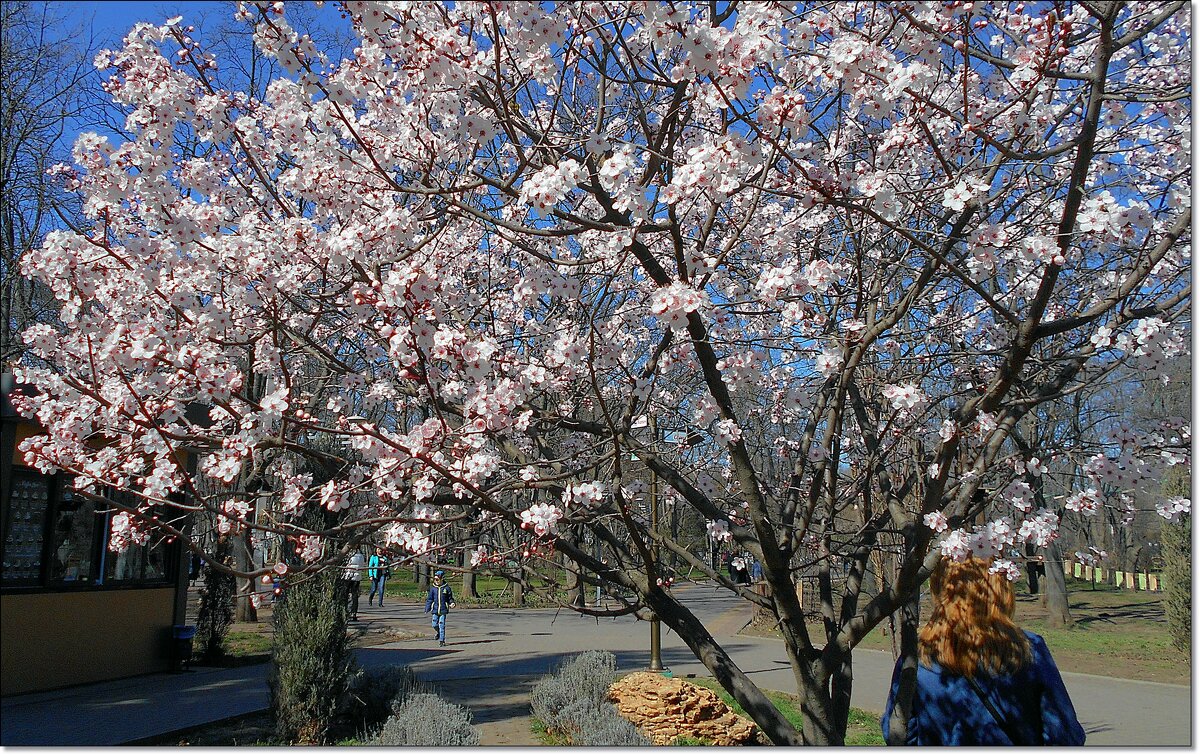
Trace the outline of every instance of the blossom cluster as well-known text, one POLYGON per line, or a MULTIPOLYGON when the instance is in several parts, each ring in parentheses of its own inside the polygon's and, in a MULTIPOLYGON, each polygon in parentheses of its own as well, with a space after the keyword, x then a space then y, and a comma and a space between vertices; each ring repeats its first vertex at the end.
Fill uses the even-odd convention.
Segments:
POLYGON ((597 481, 588 482, 572 483, 565 488, 562 495, 563 504, 569 506, 592 507, 598 505, 602 500, 605 493, 605 485, 597 481))
POLYGON ((403 525, 399 523, 393 523, 383 530, 384 541, 386 545, 398 547, 416 555, 420 555, 429 552, 433 546, 429 536, 417 527, 403 525))
POLYGON ((539 536, 557 533, 557 522, 564 517, 562 508, 552 504, 536 504, 520 512, 521 528, 531 529, 539 536))
POLYGON ((587 175, 584 166, 572 159, 568 159, 557 165, 547 165, 537 172, 529 176, 521 186, 520 195, 521 201, 533 207, 539 215, 544 216, 548 210, 563 200, 587 175))
POLYGON ((724 520, 707 521, 706 528, 707 536, 713 540, 719 542, 731 542, 733 538, 728 522, 724 520))
MULTIPOLYGON (((1016 422, 1041 421, 1030 397, 1089 397, 1108 375, 1166 380, 1187 353, 1190 330, 1190 102, 1177 94, 1190 75, 1190 14, 1120 4, 1103 25, 1079 2, 1045 13, 1039 4, 846 4, 562 3, 354 3, 341 4, 353 43, 341 61, 295 27, 291 3, 242 3, 234 17, 282 72, 250 90, 178 21, 135 26, 117 48, 97 55, 108 95, 126 114, 120 136, 83 133, 52 175, 77 196, 84 222, 50 232, 19 264, 55 298, 55 318, 26 328, 18 381, 38 387, 12 403, 46 431, 22 440, 19 452, 34 469, 72 474, 82 490, 116 489, 140 501, 112 530, 115 544, 140 538, 151 509, 190 494, 224 532, 283 529, 309 563, 338 554, 294 522, 309 507, 337 515, 349 533, 379 529, 391 547, 424 554, 463 505, 485 531, 520 523, 546 537, 562 518, 599 526, 613 450, 631 418, 653 413, 689 443, 646 442, 691 488, 679 504, 708 497, 709 535, 724 541, 759 513, 733 503, 771 496, 741 487, 792 473, 801 511, 830 490, 835 517, 814 518, 797 540, 864 543, 848 524, 868 481, 915 464, 932 494, 922 518, 949 553, 1000 556, 1013 543, 1051 544, 1059 518, 1038 505, 1039 478, 1070 475, 1043 432, 1009 464, 983 447, 1016 422), (957 486, 973 480, 997 486, 1007 519, 952 533, 947 515, 957 486), (514 488, 562 488, 562 500, 527 508, 514 488), (1101 69, 1104 96, 1090 107, 1084 81, 1101 69), (198 481, 190 478, 183 451, 200 453, 198 481)), ((1073 516, 1134 512, 1131 494, 1157 484, 1165 468, 1189 463, 1190 430, 1184 421, 1080 438, 1068 453, 1092 455, 1059 503, 1073 516)), ((1158 506, 1174 522, 1191 509, 1181 497, 1158 506)), ((620 565, 640 570, 640 555, 628 552, 620 565)))
MULTIPOLYGON (((1017 529, 1009 518, 1003 517, 980 525, 970 532, 960 528, 951 531, 943 537, 939 545, 942 555, 958 561, 973 557, 986 560, 998 558, 1017 542, 1029 542, 1044 548, 1058 536, 1058 517, 1048 510, 1040 510, 1036 516, 1024 520, 1017 529)), ((925 524, 939 532, 945 530, 944 521, 938 516, 932 519, 927 515, 925 524)))
POLYGON ((1156 510, 1159 515, 1169 522, 1178 522, 1182 517, 1190 514, 1190 499, 1183 497, 1173 497, 1156 504, 1156 510))
POLYGON ((706 302, 706 294, 676 280, 669 285, 655 290, 650 299, 650 311, 661 322, 667 325, 675 332, 686 328, 688 314, 698 311, 706 302))

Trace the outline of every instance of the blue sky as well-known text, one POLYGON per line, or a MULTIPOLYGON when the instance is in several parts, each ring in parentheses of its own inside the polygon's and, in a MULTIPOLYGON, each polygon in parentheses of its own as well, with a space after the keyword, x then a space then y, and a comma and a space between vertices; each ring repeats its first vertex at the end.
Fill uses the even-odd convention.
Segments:
POLYGON ((230 6, 226 3, 195 0, 118 0, 110 2, 63 2, 60 8, 70 16, 80 20, 86 29, 90 27, 98 43, 104 46, 116 44, 133 25, 140 21, 159 23, 175 15, 183 15, 184 22, 199 26, 200 19, 205 16, 231 15, 230 6))

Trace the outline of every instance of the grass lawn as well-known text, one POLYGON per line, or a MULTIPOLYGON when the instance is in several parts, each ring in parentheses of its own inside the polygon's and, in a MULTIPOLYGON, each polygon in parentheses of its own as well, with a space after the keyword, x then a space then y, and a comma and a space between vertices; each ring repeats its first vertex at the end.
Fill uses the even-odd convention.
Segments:
MULTIPOLYGON (((461 607, 509 607, 513 605, 514 597, 513 587, 508 581, 501 577, 489 575, 476 575, 476 589, 480 598, 472 598, 465 595, 461 576, 452 575, 449 582, 455 596, 455 602, 461 607)), ((419 588, 417 581, 413 579, 411 569, 394 570, 393 577, 386 582, 385 591, 388 598, 407 601, 425 601, 428 591, 419 588)), ((526 606, 537 607, 546 604, 545 599, 531 592, 526 594, 526 606)), ((533 587, 538 588, 544 587, 546 583, 538 578, 531 578, 530 582, 533 587)), ((363 596, 369 595, 370 581, 363 580, 363 596)))
MULTIPOLYGON (((1172 647, 1166 623, 1161 593, 1125 590, 1068 579, 1069 601, 1075 624, 1071 629, 1051 629, 1046 626, 1046 611, 1038 597, 1028 595, 1023 582, 1018 582, 1016 620, 1021 627, 1043 636, 1061 671, 1096 674, 1121 678, 1187 685, 1190 681, 1190 657, 1172 647)), ((892 650, 892 639, 885 621, 859 643, 861 648, 892 650)), ((922 602, 921 614, 923 619, 929 616, 930 608, 927 599, 922 602)), ((812 624, 809 628, 814 637, 822 637, 820 625, 812 624)), ((771 634, 757 630, 754 634, 771 634)))
MULTIPOLYGON (((852 707, 849 718, 845 744, 849 746, 881 746, 885 744, 880 728, 878 715, 852 707)), ((794 695, 782 692, 764 690, 765 694, 785 718, 799 730, 803 728, 799 698, 794 695)), ((686 681, 712 690, 739 715, 749 718, 742 707, 715 680, 708 678, 686 679, 686 681)))
POLYGON ((269 631, 230 631, 226 637, 226 647, 227 655, 235 657, 253 656, 272 653, 273 634, 269 631))

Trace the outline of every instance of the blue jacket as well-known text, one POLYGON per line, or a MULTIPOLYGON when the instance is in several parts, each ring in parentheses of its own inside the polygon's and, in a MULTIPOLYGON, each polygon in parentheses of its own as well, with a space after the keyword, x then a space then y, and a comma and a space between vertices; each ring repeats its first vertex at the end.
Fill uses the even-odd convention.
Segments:
MULTIPOLYGON (((1026 631, 1031 645, 1032 662, 1014 674, 1000 677, 978 675, 975 680, 993 706, 1006 720, 1005 726, 1017 736, 1023 746, 1058 745, 1084 745, 1085 733, 1079 722, 1060 674, 1042 637, 1026 631)), ((1011 745, 1012 741, 964 677, 946 672, 936 664, 931 668, 919 664, 911 718, 908 724, 906 745, 1011 745)), ((888 738, 890 718, 898 690, 902 659, 894 670, 891 689, 881 721, 884 738, 888 738)))
POLYGON ((454 602, 453 594, 449 584, 445 583, 440 586, 431 585, 429 589, 425 610, 427 613, 432 610, 434 614, 443 615, 449 612, 450 604, 454 602))

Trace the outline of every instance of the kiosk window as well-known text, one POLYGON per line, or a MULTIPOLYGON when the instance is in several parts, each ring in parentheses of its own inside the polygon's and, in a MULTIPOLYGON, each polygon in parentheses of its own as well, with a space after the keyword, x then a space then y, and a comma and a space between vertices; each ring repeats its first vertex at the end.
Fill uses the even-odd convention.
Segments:
POLYGON ((98 515, 95 504, 72 491, 69 485, 65 485, 55 515, 55 522, 52 532, 52 544, 50 564, 50 580, 55 583, 88 584, 94 579, 98 515))
MULTIPOLYGON (((108 550, 111 518, 113 511, 104 520, 104 542, 106 550, 104 562, 104 583, 116 586, 125 583, 166 583, 170 581, 168 577, 172 570, 170 564, 178 549, 167 541, 160 533, 151 532, 148 540, 142 545, 130 545, 121 551, 108 550)), ((114 499, 132 504, 135 499, 127 493, 110 493, 114 499)))
POLYGON ((10 503, 4 536, 3 560, 0 581, 4 586, 34 585, 40 583, 46 524, 50 500, 51 478, 39 474, 13 469, 12 485, 10 503))

